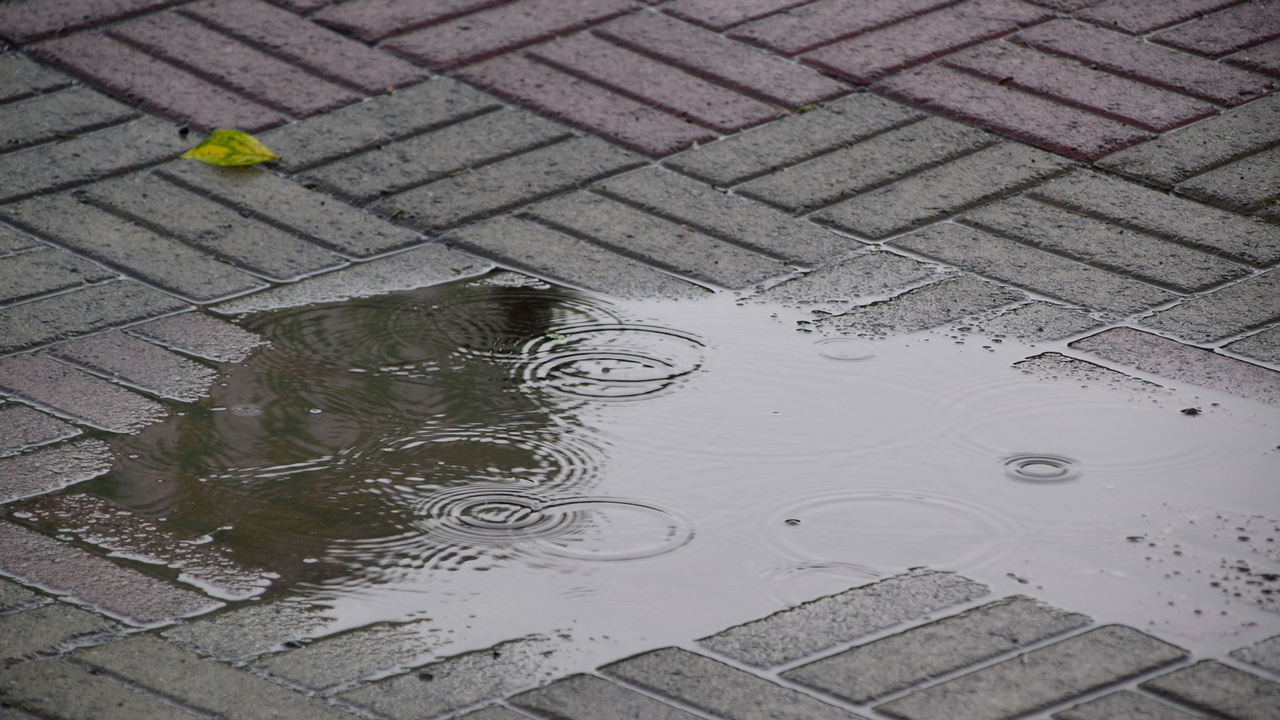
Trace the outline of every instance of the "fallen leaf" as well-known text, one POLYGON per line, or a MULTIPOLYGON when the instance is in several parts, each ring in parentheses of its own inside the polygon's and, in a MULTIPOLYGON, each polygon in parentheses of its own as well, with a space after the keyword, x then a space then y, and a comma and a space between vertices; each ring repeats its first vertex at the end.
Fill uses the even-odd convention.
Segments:
POLYGON ((203 141, 183 154, 182 158, 193 159, 217 166, 245 166, 279 157, 253 137, 241 131, 226 129, 216 129, 203 141))

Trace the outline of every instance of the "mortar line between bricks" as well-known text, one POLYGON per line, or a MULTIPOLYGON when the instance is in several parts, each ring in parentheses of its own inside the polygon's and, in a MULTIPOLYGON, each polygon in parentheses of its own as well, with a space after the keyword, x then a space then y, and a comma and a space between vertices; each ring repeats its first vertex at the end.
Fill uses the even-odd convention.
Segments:
MULTIPOLYGON (((313 21, 351 39, 373 47, 420 29, 442 24, 487 10, 513 3, 517 0, 488 0, 465 10, 445 14, 424 22, 415 22, 411 21, 389 34, 380 37, 375 41, 367 41, 360 38, 353 32, 346 32, 330 26, 322 21, 313 21)), ((325 5, 300 16, 310 19, 322 10, 329 8, 332 5, 325 5)))
MULTIPOLYGON (((120 275, 92 282, 86 282, 76 285, 5 303, 0 303, 0 310, 6 310, 11 308, 93 287, 100 287, 132 278, 120 275)), ((119 273, 119 271, 102 264, 93 259, 81 256, 60 246, 53 246, 39 249, 47 251, 51 250, 66 252, 75 257, 103 268, 113 273, 119 273)), ((42 243, 46 241, 39 239, 42 243)))
MULTIPOLYGON (((51 195, 59 192, 161 165, 174 160, 182 153, 174 153, 173 155, 154 160, 124 166, 97 174, 88 179, 72 180, 41 187, 28 193, 12 196, 3 202, 0 206, 13 204, 40 195, 51 195)), ((152 114, 148 114, 150 118, 173 124, 168 118, 152 114)), ((43 147, 59 141, 53 141, 33 147, 43 147)), ((31 146, 23 150, 33 150, 31 146)), ((27 234, 36 235, 24 230, 27 234)), ((125 122, 132 122, 137 118, 125 122)))
MULTIPOLYGON (((142 118, 144 113, 126 103, 122 103, 134 110, 135 114, 131 117, 119 119, 101 121, 91 124, 77 127, 75 133, 62 133, 46 141, 17 146, 0 152, 0 160, 14 153, 54 145, 67 140, 82 138, 84 134, 119 126, 142 118)), ((72 88, 59 89, 38 94, 42 96, 50 96, 72 88)))
POLYGON ((63 656, 62 661, 82 668, 91 674, 109 680, 125 687, 137 693, 154 699, 188 713, 211 720, 218 720, 218 714, 183 702, 178 699, 149 689, 103 668, 98 667, 75 657, 63 656))
MULTIPOLYGON (((632 683, 622 678, 602 674, 599 667, 586 673, 661 703, 684 711, 696 717, 708 720, 719 720, 722 716, 703 710, 681 699, 666 696, 662 694, 632 683)), ((628 658, 620 658, 605 665, 621 661, 628 658)), ((759 677, 756 673, 750 673, 759 677)))
MULTIPOLYGON (((47 350, 51 349, 62 343, 80 339, 89 335, 81 335, 74 338, 57 341, 32 353, 95 377, 106 381, 114 385, 122 387, 155 401, 171 409, 170 405, 176 404, 189 405, 200 401, 183 401, 157 394, 152 390, 133 383, 126 379, 108 374, 85 365, 82 365, 54 355, 47 354, 47 350)), ((121 328, 110 328, 101 332, 109 332, 121 328)), ((213 368, 203 360, 202 366, 213 368)))
MULTIPOLYGON (((117 330, 123 330, 155 320, 175 316, 196 310, 194 304, 185 309, 144 318, 119 325, 101 328, 75 335, 75 337, 61 338, 7 353, 0 353, 0 359, 27 354, 32 354, 67 340, 76 339, 94 336, 117 330)), ((40 299, 61 295, 79 289, 73 288, 69 290, 42 296, 40 299)), ((81 421, 77 419, 72 419, 59 415, 59 417, 70 420, 78 426, 81 421)), ((168 350, 174 350, 174 348, 164 348, 168 350)), ((91 426, 83 425, 82 427, 88 428, 91 426)), ((115 282, 120 280, 115 280, 107 282, 115 282)))

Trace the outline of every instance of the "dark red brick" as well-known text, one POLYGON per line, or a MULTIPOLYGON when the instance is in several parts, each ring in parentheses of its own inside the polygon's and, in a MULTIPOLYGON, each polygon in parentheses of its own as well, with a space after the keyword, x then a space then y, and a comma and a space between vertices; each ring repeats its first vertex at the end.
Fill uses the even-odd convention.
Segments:
POLYGON ((771 16, 738 28, 729 33, 731 37, 762 46, 787 55, 793 55, 879 28, 952 4, 956 0, 872 0, 865 2, 848 2, 844 0, 822 0, 787 13, 771 16))
POLYGON ((108 28, 108 34, 215 83, 232 88, 260 103, 303 117, 346 105, 361 99, 360 95, 310 74, 298 68, 212 30, 189 18, 173 13, 159 13, 108 28))
POLYGON ((1052 21, 1017 33, 1011 40, 1029 45, 1041 50, 1073 58, 1113 73, 1221 104, 1234 106, 1258 97, 1276 88, 1277 84, 1271 79, 1167 48, 1135 40, 1127 36, 1090 25, 1062 19, 1052 21))
POLYGON ((1148 139, 1153 136, 1136 128, 969 75, 937 65, 928 65, 893 76, 875 84, 872 90, 898 100, 973 124, 988 127, 1010 137, 1076 159, 1091 161, 1148 139))
POLYGON ((1099 25, 1133 34, 1146 33, 1242 2, 1244 0, 1165 0, 1159 3, 1148 0, 1111 0, 1103 4, 1094 6, 1075 13, 1075 17, 1099 25))
POLYGON ((1156 42, 1208 56, 1215 57, 1245 49, 1280 36, 1280 0, 1257 0, 1221 11, 1173 29, 1158 33, 1151 38, 1156 42))
POLYGON ((967 71, 999 84, 1033 93, 1116 120, 1126 121, 1152 131, 1161 132, 1218 113, 1217 106, 1149 85, 1084 67, 1076 62, 1044 54, 1025 47, 1000 41, 995 41, 955 53, 941 60, 942 64, 967 71))
POLYGON ((1027 0, 1034 4, 1065 12, 1071 12, 1102 3, 1108 0, 1027 0))
POLYGON ((373 41, 447 21, 465 14, 507 3, 512 0, 350 0, 315 13, 311 18, 343 32, 348 32, 367 41, 373 41))
POLYGON ((426 28, 388 41, 385 46, 438 70, 446 70, 486 59, 505 52, 584 28, 635 10, 638 6, 631 0, 577 0, 571 3, 560 0, 518 0, 518 1, 426 28))
POLYGON ((722 87, 645 56, 637 54, 589 34, 577 34, 570 37, 530 49, 527 54, 571 74, 590 80, 635 99, 720 132, 731 133, 776 117, 779 113, 777 108, 722 87))
POLYGON ((428 77, 428 73, 404 61, 373 49, 284 10, 257 0, 202 0, 177 9, 182 13, 195 18, 223 32, 304 67, 321 76, 369 94, 381 94, 391 87, 399 87, 415 83, 428 77))
POLYGON ((286 117, 124 44, 93 32, 40 43, 29 48, 30 53, 58 65, 125 101, 140 104, 148 111, 188 122, 198 129, 206 131, 218 127, 236 128, 248 132, 260 131, 287 122, 286 117))
POLYGON ((0 5, 0 37, 18 44, 22 44, 130 17, 180 3, 184 0, 14 0, 0 5))
POLYGON ((813 2, 813 0, 738 0, 734 2, 725 2, 725 0, 678 0, 663 8, 664 12, 715 31, 722 31, 735 25, 813 2))
POLYGON ((851 92, 853 88, 795 63, 672 18, 654 13, 639 13, 607 24, 595 30, 595 34, 611 39, 639 52, 677 66, 691 73, 717 82, 765 101, 792 108, 835 98, 851 92))
POLYGON ((1015 0, 970 0, 970 1, 918 17, 817 50, 803 56, 802 61, 862 84, 870 83, 887 74, 1052 17, 1052 12, 1015 0))
POLYGON ((336 2, 340 2, 342 0, 269 0, 274 4, 293 11, 300 14, 306 14, 336 2))
POLYGON ((1236 54, 1224 58, 1223 62, 1239 67, 1280 77, 1280 38, 1263 44, 1236 54))
POLYGON ((715 139, 715 135, 697 126, 596 85, 517 55, 505 55, 466 68, 455 75, 499 96, 525 105, 570 124, 600 135, 621 145, 655 157, 667 155, 686 148, 696 141, 703 142, 715 139))

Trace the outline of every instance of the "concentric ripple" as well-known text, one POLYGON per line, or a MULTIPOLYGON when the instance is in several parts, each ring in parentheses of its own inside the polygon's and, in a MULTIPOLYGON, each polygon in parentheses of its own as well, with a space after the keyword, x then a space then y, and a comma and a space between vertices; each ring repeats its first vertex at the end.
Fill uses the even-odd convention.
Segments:
POLYGON ((522 375, 527 386, 574 398, 597 400, 623 400, 653 397, 672 391, 702 367, 704 346, 697 337, 661 327, 621 324, 594 324, 584 326, 560 328, 527 344, 522 361, 522 375))
POLYGON ((1070 482, 1079 478, 1082 474, 1074 460, 1057 455, 1027 453, 1014 455, 1004 459, 1005 476, 1018 481, 1035 484, 1049 484, 1070 482))
POLYGON ((873 345, 868 342, 851 338, 827 338, 813 343, 818 349, 818 355, 828 359, 847 362, 860 362, 872 359, 876 356, 873 345))

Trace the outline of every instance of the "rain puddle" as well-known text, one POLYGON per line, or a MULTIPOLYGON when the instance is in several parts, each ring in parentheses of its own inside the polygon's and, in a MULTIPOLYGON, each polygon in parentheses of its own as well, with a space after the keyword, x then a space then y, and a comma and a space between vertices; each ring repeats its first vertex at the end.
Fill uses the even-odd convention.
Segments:
MULTIPOLYGON (((327 620, 306 633, 316 637, 380 622, 412 622, 449 637, 445 655, 539 632, 595 640, 581 660, 583 668, 664 644, 684 643, 791 605, 915 567, 953 570, 991 585, 996 596, 1024 592, 1104 622, 1125 622, 1205 653, 1221 653, 1273 634, 1280 625, 1280 515, 1274 485, 1280 474, 1280 409, 1177 383, 1057 374, 1065 342, 1034 347, 939 331, 872 341, 796 331, 809 312, 718 296, 698 301, 621 303, 501 273, 487 278, 363 300, 257 314, 241 324, 272 341, 239 364, 223 364, 211 397, 175 408, 175 417, 114 442, 118 463, 113 473, 74 489, 107 498, 119 511, 76 500, 101 525, 81 524, 79 538, 117 552, 129 531, 164 540, 123 554, 155 565, 211 567, 174 576, 234 602, 226 612, 283 600, 322 605, 327 620)), ((28 522, 57 524, 56 511, 33 502, 22 508, 28 522)))

